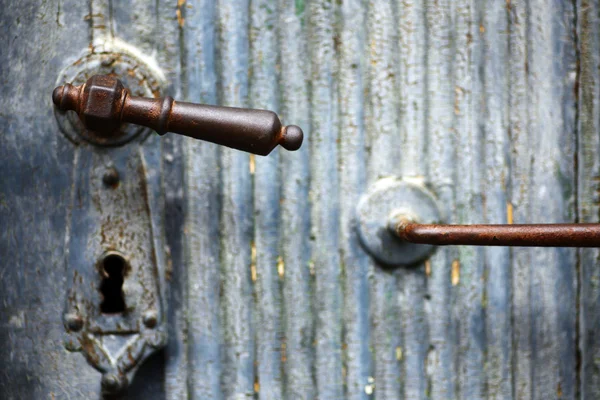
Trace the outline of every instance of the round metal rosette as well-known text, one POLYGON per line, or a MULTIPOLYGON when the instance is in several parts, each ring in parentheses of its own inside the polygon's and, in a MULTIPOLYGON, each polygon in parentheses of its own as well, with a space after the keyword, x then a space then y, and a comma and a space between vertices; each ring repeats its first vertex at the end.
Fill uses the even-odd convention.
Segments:
MULTIPOLYGON (((118 40, 113 40, 85 51, 82 56, 62 71, 56 81, 56 87, 68 83, 77 86, 83 84, 91 77, 95 75, 112 75, 118 78, 130 91, 133 96, 154 97, 159 97, 164 80, 164 74, 148 61, 131 46, 118 40)), ((71 111, 64 112, 55 107, 54 110, 55 116, 61 131, 74 143, 86 142, 101 146, 119 146, 138 138, 142 140, 151 133, 150 129, 138 125, 128 124, 122 124, 118 131, 111 135, 100 135, 85 128, 76 113, 71 111)))
POLYGON ((428 258, 434 250, 435 246, 409 243, 398 238, 394 232, 393 227, 401 217, 415 222, 428 224, 441 222, 442 218, 441 212, 433 193, 422 184, 410 182, 394 177, 389 177, 377 181, 360 200, 357 206, 357 229, 362 245, 370 255, 383 265, 389 267, 414 265, 428 258))

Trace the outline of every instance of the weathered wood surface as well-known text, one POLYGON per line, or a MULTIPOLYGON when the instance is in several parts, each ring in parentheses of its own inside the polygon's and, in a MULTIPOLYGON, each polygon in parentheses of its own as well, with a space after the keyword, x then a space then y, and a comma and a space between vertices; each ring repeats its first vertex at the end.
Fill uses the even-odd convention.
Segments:
POLYGON ((285 121, 303 126, 308 141, 296 154, 278 150, 266 159, 167 135, 161 144, 167 239, 171 254, 168 347, 141 367, 129 393, 130 398, 393 399, 499 399, 600 398, 600 264, 598 250, 448 247, 440 250, 417 268, 389 270, 377 265, 360 247, 354 228, 354 208, 361 194, 380 176, 397 175, 426 182, 442 201, 449 222, 600 222, 600 4, 598 0, 497 2, 412 0, 223 0, 135 1, 133 5, 115 1, 2 1, 0 19, 0 78, 0 156, 3 174, 0 180, 0 357, 1 398, 99 398, 99 374, 79 355, 64 351, 61 315, 66 291, 64 259, 74 148, 56 128, 49 95, 60 70, 74 60, 95 35, 114 35, 155 56, 169 79, 168 93, 190 101, 274 109, 285 121))

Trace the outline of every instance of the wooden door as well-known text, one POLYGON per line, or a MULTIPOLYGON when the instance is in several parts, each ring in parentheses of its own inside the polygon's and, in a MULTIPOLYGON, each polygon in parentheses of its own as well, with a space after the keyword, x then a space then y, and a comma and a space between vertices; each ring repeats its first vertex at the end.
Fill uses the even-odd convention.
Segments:
POLYGON ((277 150, 265 158, 170 135, 140 145, 160 183, 150 194, 158 199, 153 215, 168 244, 168 261, 160 272, 164 285, 167 346, 143 362, 127 390, 127 398, 186 399, 256 398, 265 399, 503 399, 600 398, 599 250, 444 247, 418 267, 383 268, 362 249, 355 230, 356 203, 372 184, 382 177, 397 176, 426 183, 434 191, 451 223, 600 222, 600 3, 596 0, 559 1, 225 0, 150 1, 2 0, 0 18, 0 225, 0 397, 10 399, 101 398, 100 374, 82 355, 65 351, 63 317, 70 278, 66 261, 74 250, 66 245, 73 208, 72 192, 78 147, 60 132, 50 97, 59 76, 100 38, 116 38, 155 63, 165 78, 162 93, 193 102, 271 109, 306 131, 305 145, 295 154, 277 150))

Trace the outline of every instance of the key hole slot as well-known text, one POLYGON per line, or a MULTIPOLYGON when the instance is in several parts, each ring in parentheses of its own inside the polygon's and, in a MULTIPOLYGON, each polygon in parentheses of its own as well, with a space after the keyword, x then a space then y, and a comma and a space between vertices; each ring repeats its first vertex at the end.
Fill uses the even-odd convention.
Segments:
POLYGON ((103 278, 99 289, 103 298, 100 307, 102 313, 109 314, 116 314, 124 312, 126 307, 123 290, 123 285, 126 272, 127 262, 120 254, 111 253, 104 256, 100 262, 100 270, 103 278))

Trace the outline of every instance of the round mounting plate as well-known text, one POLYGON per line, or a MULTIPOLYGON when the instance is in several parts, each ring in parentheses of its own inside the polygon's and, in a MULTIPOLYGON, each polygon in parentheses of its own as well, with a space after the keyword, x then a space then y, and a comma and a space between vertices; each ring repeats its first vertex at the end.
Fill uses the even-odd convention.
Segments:
POLYGON ((378 261, 387 266, 412 265, 424 260, 432 253, 435 247, 430 245, 416 244, 405 242, 398 238, 389 228, 390 221, 396 216, 403 215, 408 217, 415 222, 424 223, 439 223, 442 219, 440 211, 434 196, 429 190, 422 185, 410 182, 394 177, 378 180, 360 200, 357 207, 358 233, 364 248, 378 261))
MULTIPOLYGON (((161 78, 151 66, 147 65, 144 61, 115 45, 106 49, 86 51, 82 57, 63 70, 56 81, 56 86, 62 85, 67 82, 77 86, 83 84, 93 75, 112 75, 118 77, 134 96, 153 97, 159 97, 161 86, 161 78)), ((64 112, 55 107, 54 110, 56 119, 61 130, 70 140, 76 143, 86 142, 101 146, 119 146, 137 138, 143 139, 149 135, 151 130, 141 126, 130 124, 123 124, 117 132, 109 137, 87 130, 74 112, 64 112)))

